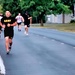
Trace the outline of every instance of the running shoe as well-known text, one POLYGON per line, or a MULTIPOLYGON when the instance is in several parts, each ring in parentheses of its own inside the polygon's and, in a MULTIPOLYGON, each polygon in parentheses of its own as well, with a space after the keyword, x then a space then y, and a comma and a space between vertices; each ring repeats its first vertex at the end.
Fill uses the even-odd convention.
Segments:
POLYGON ((26 31, 23 33, 26 34, 26 31))
POLYGON ((21 29, 18 29, 18 31, 21 31, 21 29))
POLYGON ((28 33, 27 34, 25 30, 24 34, 26 35, 30 35, 28 33))
POLYGON ((9 51, 7 51, 7 55, 9 55, 9 51))
POLYGON ((27 32, 26 35, 29 35, 27 32))

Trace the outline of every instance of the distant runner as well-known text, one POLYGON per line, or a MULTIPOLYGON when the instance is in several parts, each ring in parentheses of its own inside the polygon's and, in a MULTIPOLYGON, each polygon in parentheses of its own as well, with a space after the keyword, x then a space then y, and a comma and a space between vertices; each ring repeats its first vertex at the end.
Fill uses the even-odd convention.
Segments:
POLYGON ((28 13, 27 11, 23 16, 24 17, 24 21, 25 29, 25 34, 28 35, 28 29, 30 26, 30 19, 32 19, 32 18, 28 13))
POLYGON ((5 15, 1 20, 1 24, 0 24, 2 27, 3 29, 4 27, 4 33, 5 41, 6 51, 8 55, 9 53, 12 45, 12 41, 14 34, 14 28, 13 27, 17 25, 16 19, 13 17, 11 15, 10 11, 6 11, 5 14, 5 15))
POLYGON ((24 20, 20 13, 16 16, 16 18, 18 26, 18 31, 21 31, 21 23, 25 21, 24 20))

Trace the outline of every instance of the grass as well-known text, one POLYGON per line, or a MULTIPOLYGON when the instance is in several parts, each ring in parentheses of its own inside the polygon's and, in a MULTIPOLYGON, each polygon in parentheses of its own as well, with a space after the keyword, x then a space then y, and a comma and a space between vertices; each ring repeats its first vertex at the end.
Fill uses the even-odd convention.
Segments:
POLYGON ((55 29, 63 31, 75 32, 75 23, 71 23, 69 24, 44 24, 44 26, 40 26, 40 24, 33 24, 32 27, 36 27, 45 28, 55 29))

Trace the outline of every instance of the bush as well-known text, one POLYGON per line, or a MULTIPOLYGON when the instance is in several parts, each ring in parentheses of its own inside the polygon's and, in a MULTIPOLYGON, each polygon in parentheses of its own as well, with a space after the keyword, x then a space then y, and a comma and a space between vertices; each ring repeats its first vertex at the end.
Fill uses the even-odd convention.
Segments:
POLYGON ((75 23, 75 20, 71 20, 70 23, 75 23))

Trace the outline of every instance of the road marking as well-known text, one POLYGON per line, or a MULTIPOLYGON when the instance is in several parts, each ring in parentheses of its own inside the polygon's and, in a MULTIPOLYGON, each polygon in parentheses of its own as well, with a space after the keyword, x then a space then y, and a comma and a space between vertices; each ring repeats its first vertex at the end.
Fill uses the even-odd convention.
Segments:
POLYGON ((64 45, 64 43, 60 43, 63 45, 64 45))
POLYGON ((5 75, 6 73, 4 64, 2 59, 0 55, 0 74, 1 74, 5 75))

